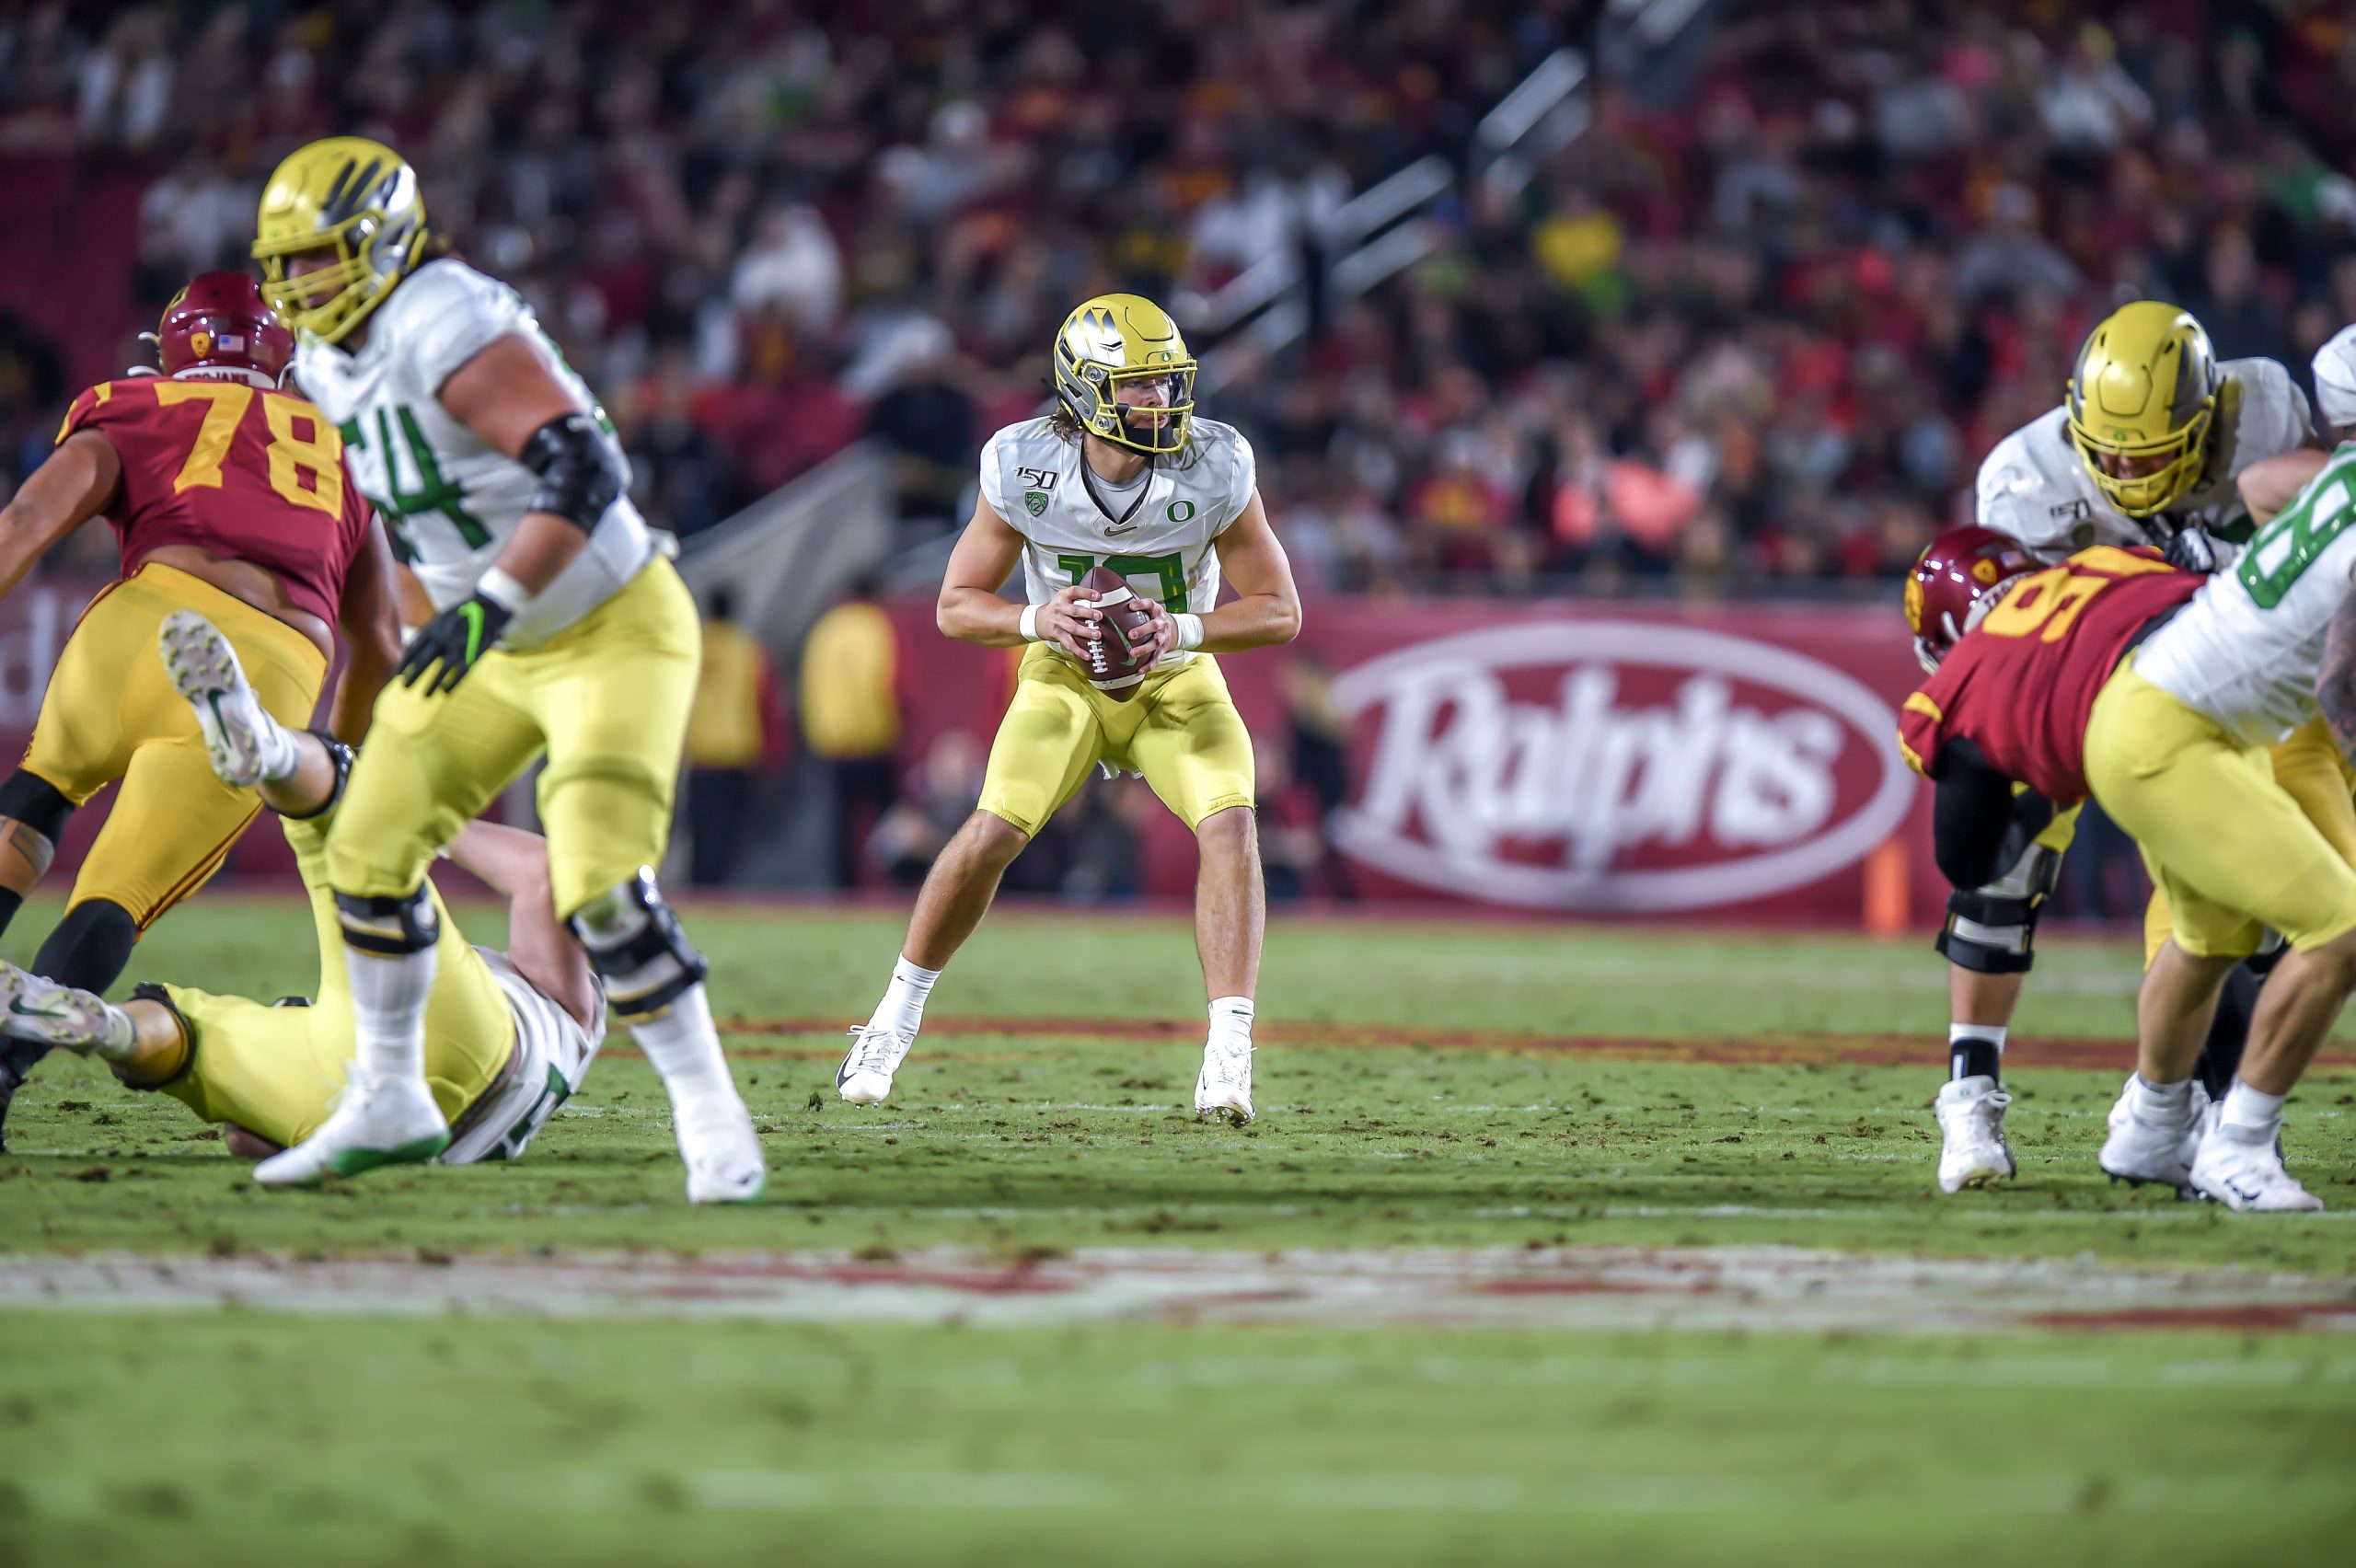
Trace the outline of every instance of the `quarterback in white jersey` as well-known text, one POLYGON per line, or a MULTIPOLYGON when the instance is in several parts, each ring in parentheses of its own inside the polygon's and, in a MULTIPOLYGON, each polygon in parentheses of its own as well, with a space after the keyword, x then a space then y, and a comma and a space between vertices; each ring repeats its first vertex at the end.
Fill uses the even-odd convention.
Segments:
POLYGON ((1136 770, 1198 839, 1196 930, 1210 1024, 1194 1098, 1196 1115, 1242 1124, 1253 1119, 1251 1030, 1265 913, 1252 743, 1212 654, 1280 644, 1298 635, 1301 613, 1289 566, 1257 493, 1252 447, 1233 428, 1194 416, 1195 362, 1169 315, 1141 295, 1107 294, 1086 301, 1067 318, 1054 343, 1056 414, 1001 429, 983 450, 977 506, 947 566, 937 615, 946 635, 991 647, 1024 647, 1014 694, 993 746, 977 807, 928 875, 888 988, 837 1071, 837 1092, 853 1104, 883 1101, 915 1040, 933 981, 985 915, 1005 869, 1098 766, 1136 770), (1115 634, 1082 581, 1102 568, 1122 578, 1151 618, 1130 640, 1140 672, 1094 678, 1087 671, 1091 647, 1115 634), (1027 599, 1019 608, 998 592, 1021 560, 1027 599), (1223 575, 1235 598, 1218 605, 1223 575))
MULTIPOLYGON (((2281 363, 2262 357, 2218 363, 2204 329, 2191 315, 2162 301, 2133 301, 2097 323, 2081 347, 2062 404, 1998 442, 1978 472, 1975 522, 2020 541, 2036 558, 2052 564, 2097 546, 2161 548, 2188 569, 2205 571, 2237 554, 2256 522, 2243 490, 2246 477, 2314 444, 2307 399, 2281 363)), ((2075 807, 2060 814, 1996 883, 1953 891, 1936 949, 1950 962, 1950 1079, 1936 1101, 1943 1135, 1940 1184, 1948 1192, 2008 1181, 2014 1163, 2004 1134, 2001 1055, 2033 954, 2034 930, 2078 821, 2075 807)), ((2238 1056, 2257 978, 2236 980, 2202 1066, 2221 1090, 2238 1056)), ((2326 744, 2315 737, 2304 760, 2315 782, 2329 783, 2326 744)), ((2154 897, 2147 921, 2147 945, 2154 949, 2166 934, 2165 900, 2154 897)))
MULTIPOLYGON (((2284 787, 2268 746, 2322 715, 2345 748, 2356 741, 2356 447, 2343 446, 2287 509, 2258 533, 2235 567, 2212 575, 2180 613, 2153 633, 2112 677, 2095 704, 2084 743, 2086 778, 2104 809, 2136 839, 2174 914, 2174 931, 2147 972, 2138 1005, 2141 1065, 2113 1114, 2105 1154, 2165 1151, 2166 1163, 2188 1166, 2178 1182, 2239 1209, 2316 1209, 2323 1205, 2283 1171, 2277 1146, 2283 1101, 2320 1045, 2356 982, 2356 837, 2342 821, 2317 816, 2284 787), (2205 1114, 2186 1081, 2201 1027, 2227 974, 2271 928, 2290 947, 2262 990, 2239 1075, 2219 1104, 2205 1114)), ((2349 775, 2340 773, 2337 790, 2344 806, 2349 775)))
MULTIPOLYGON (((126 1085, 159 1090, 228 1131, 232 1151, 254 1159, 298 1143, 330 1117, 341 1082, 356 1003, 341 961, 339 912, 326 879, 325 848, 352 759, 341 744, 282 726, 261 705, 225 635, 194 611, 167 617, 158 639, 167 676, 195 714, 207 759, 223 780, 255 790, 280 816, 313 908, 319 966, 315 997, 271 1003, 178 986, 143 985, 124 1005, 4 964, 0 966, 0 1030, 103 1060, 126 1085)), ((508 898, 508 951, 469 948, 437 899, 439 962, 427 1010, 426 1078, 454 1132, 441 1164, 516 1158, 562 1102, 580 1089, 603 1038, 605 1000, 583 949, 552 912, 546 843, 524 830, 473 823, 451 843, 448 858, 508 898)))
POLYGON ((704 986, 707 967, 656 890, 700 655, 700 626, 693 601, 627 494, 628 469, 602 411, 514 292, 456 261, 426 259, 427 214, 413 169, 392 149, 360 137, 333 137, 299 148, 274 171, 260 201, 253 254, 263 264, 265 294, 298 334, 297 375, 343 432, 358 481, 406 539, 435 615, 410 638, 398 681, 387 686, 325 852, 356 1001, 352 1092, 318 1131, 255 1171, 263 1184, 295 1184, 436 1156, 453 1136, 426 1077, 424 1051, 439 929, 425 873, 434 855, 543 753, 537 794, 556 916, 572 926, 606 982, 613 1007, 666 1083, 692 1202, 749 1201, 766 1183, 758 1144, 722 1054, 704 986))

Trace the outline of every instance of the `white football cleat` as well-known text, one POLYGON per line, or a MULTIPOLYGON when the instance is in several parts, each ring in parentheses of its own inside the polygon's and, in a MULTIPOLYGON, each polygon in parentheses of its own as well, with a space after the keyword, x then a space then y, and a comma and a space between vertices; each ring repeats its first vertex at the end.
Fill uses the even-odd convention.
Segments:
POLYGON ((2326 1205, 2285 1170, 2277 1139, 2269 1136, 2262 1142, 2251 1142, 2222 1123, 2223 1105, 2212 1109, 2202 1120, 2200 1144, 2189 1171, 2189 1185, 2201 1195, 2242 1212, 2321 1212, 2326 1205))
POLYGON ((2182 1114, 2162 1123, 2148 1121, 2135 1110, 2137 1078, 2131 1076, 2108 1115, 2108 1135, 2098 1156, 2099 1169, 2114 1179, 2137 1187, 2148 1182, 2170 1186, 2183 1195, 2189 1193, 2191 1163, 2200 1139, 2200 1123, 2210 1105, 2208 1092, 2198 1081, 2191 1082, 2182 1114))
POLYGON ((1946 1193, 1999 1185, 2012 1179, 2016 1169, 2004 1132, 2004 1113, 2013 1098, 1992 1077, 1981 1075, 1951 1081, 1941 1088, 1934 1108, 1945 1139, 1938 1169, 1939 1186, 1946 1193))
POLYGON ((1215 1041, 1207 1043, 1195 1092, 1195 1112, 1199 1120, 1223 1120, 1239 1128, 1251 1123, 1256 1116, 1252 1100, 1252 1045, 1226 1045, 1215 1041))
POLYGON ((108 1037, 110 1021, 107 1003, 93 994, 60 984, 0 962, 0 1035, 86 1054, 108 1037))
POLYGON ((748 1203, 760 1199, 766 1192, 766 1164, 747 1110, 733 1090, 723 1101, 716 1098, 687 1116, 675 1113, 675 1131, 688 1175, 687 1192, 689 1204, 748 1203))
POLYGON ((838 1069, 836 1081, 839 1097, 848 1103, 864 1105, 881 1103, 889 1094, 897 1067, 904 1062, 914 1043, 889 1028, 872 1023, 852 1028, 849 1032, 854 1043, 838 1069))
POLYGON ((423 1078, 386 1078, 368 1080, 355 1063, 350 1082, 330 1117, 304 1142, 260 1162, 253 1170, 256 1182, 271 1186, 310 1185, 329 1176, 352 1177, 383 1166, 430 1161, 450 1144, 450 1131, 423 1078))
POLYGON ((237 788, 253 788, 264 780, 265 758, 285 745, 277 721, 263 709, 226 637, 204 617, 192 611, 178 610, 166 617, 158 634, 159 649, 168 679, 195 714, 212 768, 223 781, 237 788))

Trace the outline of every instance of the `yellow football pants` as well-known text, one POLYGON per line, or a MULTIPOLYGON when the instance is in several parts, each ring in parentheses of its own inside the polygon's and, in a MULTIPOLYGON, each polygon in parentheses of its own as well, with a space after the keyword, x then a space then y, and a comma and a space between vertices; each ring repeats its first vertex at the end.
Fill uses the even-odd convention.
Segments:
MULTIPOLYGON (((186 1071, 162 1088, 208 1122, 235 1124, 286 1147, 306 1139, 325 1121, 346 1080, 355 1031, 340 919, 327 876, 328 827, 320 819, 283 822, 312 906, 320 966, 316 994, 309 1008, 273 1008, 250 999, 171 986, 165 989, 190 1026, 192 1052, 186 1071)), ((514 1046, 514 1020, 504 992, 434 893, 433 905, 440 926, 436 973, 426 1009, 425 1066, 426 1080, 445 1117, 453 1123, 495 1082, 514 1046)))
POLYGON ((1033 836, 1100 763, 1138 770, 1166 806, 1192 830, 1218 810, 1256 804, 1255 772, 1251 739, 1214 659, 1206 654, 1149 674, 1124 703, 1091 687, 1074 663, 1048 644, 1031 645, 1021 661, 1015 692, 993 744, 978 805, 1033 836))
POLYGON ((700 654, 700 626, 692 598, 669 561, 657 558, 609 601, 549 641, 522 651, 495 649, 483 656, 456 691, 432 698, 397 681, 385 687, 327 847, 328 872, 336 890, 364 896, 405 896, 422 882, 432 859, 545 748, 549 762, 537 783, 537 807, 548 843, 556 914, 566 919, 598 895, 662 859, 700 654))
MULTIPOLYGON (((2301 728, 2268 753, 2275 781, 2296 801, 2307 818, 2347 862, 2356 866, 2356 800, 2350 800, 2356 778, 2324 721, 2318 719, 2301 728)), ((2148 966, 2171 934, 2171 918, 2165 893, 2155 890, 2147 907, 2144 929, 2145 962, 2148 966)))
POLYGON ((72 905, 101 897, 127 909, 142 930, 212 877, 260 807, 255 792, 224 784, 210 767, 194 715, 167 678, 156 643, 161 623, 174 610, 202 613, 226 635, 266 710, 289 727, 308 725, 328 665, 318 647, 300 632, 189 573, 153 561, 93 601, 70 636, 50 681, 23 766, 78 806, 115 778, 122 786, 75 883, 72 905))
MULTIPOLYGON (((2356 929, 2356 869, 2281 781, 2266 750, 2238 743, 2210 720, 2142 677, 2130 660, 2111 677, 2096 702, 2085 736, 2086 774, 2096 797, 2114 821, 2137 840, 2156 889, 2167 898, 2175 940, 2186 951, 2200 956, 2243 956, 2256 951, 2268 927, 2304 951, 2356 929)), ((2294 755, 2293 777, 2307 778, 2294 755)), ((2349 809, 2344 789, 2336 812, 2349 809)))

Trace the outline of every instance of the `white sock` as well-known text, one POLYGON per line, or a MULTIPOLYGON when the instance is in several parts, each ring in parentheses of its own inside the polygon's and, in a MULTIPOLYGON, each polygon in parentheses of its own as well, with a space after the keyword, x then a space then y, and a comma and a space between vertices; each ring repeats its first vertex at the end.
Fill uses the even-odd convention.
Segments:
POLYGON ((432 947, 403 955, 380 955, 347 946, 346 956, 356 1026, 358 1067, 372 1079, 400 1078, 423 1081, 426 1007, 437 967, 437 951, 432 947))
POLYGON ((300 766, 301 753, 294 734, 266 711, 260 709, 257 698, 256 707, 262 721, 258 732, 258 755, 262 781, 281 782, 292 776, 300 766))
POLYGON ((1211 999, 1208 1009, 1210 1042, 1234 1049, 1249 1050, 1252 1044, 1251 1034, 1254 1013, 1253 1000, 1248 997, 1230 996, 1211 999))
POLYGON ((2279 1134, 2287 1096, 2270 1094, 2256 1090, 2236 1078, 2231 1084, 2223 1101, 2220 1124, 2242 1135, 2240 1141, 2270 1144, 2279 1134))
POLYGON ((2004 1047, 2008 1032, 2008 1026, 1996 1026, 1951 1021, 1949 1038, 1950 1046, 1965 1039, 1986 1041, 1992 1043, 2000 1055, 2004 1047))
POLYGON ((88 1046, 89 1054, 110 1062, 124 1062, 133 1059, 137 1050, 135 1024, 124 1009, 110 1002, 101 1002, 106 1021, 106 1032, 91 1041, 88 1046))
POLYGON ((700 982, 677 997, 660 1016, 630 1022, 631 1036, 663 1078, 677 1119, 691 1120, 716 1107, 733 1107, 740 1102, 719 1041, 705 986, 700 982))
POLYGON ((920 1027, 923 1009, 930 992, 941 972, 919 967, 902 956, 896 960, 888 989, 872 1015, 871 1025, 891 1029, 903 1040, 913 1042, 920 1027))
POLYGON ((2165 1124, 2182 1121, 2189 1107, 2192 1083, 2190 1078, 2173 1084, 2154 1085, 2138 1072, 2132 1079, 2131 1110, 2151 1122, 2165 1124))

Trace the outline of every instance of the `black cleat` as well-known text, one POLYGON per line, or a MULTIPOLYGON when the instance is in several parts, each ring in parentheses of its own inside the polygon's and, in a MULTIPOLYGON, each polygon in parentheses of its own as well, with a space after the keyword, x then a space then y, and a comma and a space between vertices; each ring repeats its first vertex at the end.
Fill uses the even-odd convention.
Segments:
POLYGON ((15 1093, 28 1078, 32 1069, 47 1053, 49 1047, 33 1043, 10 1040, 0 1043, 0 1153, 6 1153, 6 1119, 15 1093))

